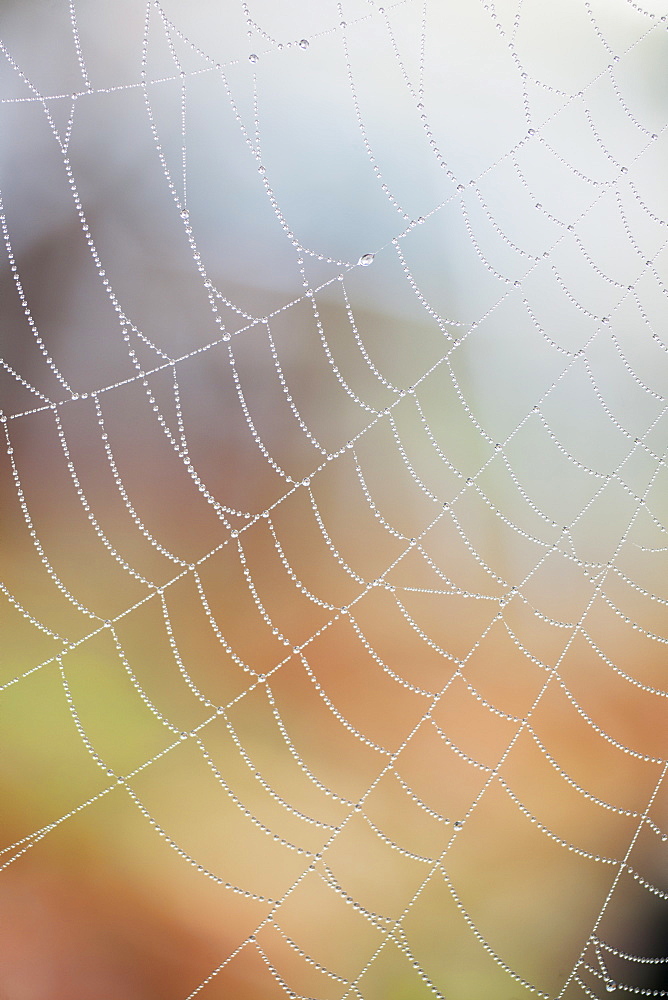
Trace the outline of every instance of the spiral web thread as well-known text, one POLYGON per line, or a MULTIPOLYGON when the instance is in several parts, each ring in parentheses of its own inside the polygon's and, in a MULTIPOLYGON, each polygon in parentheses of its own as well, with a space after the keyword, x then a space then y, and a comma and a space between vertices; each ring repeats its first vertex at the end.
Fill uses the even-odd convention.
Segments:
MULTIPOLYGON (((666 39, 666 15, 638 3, 618 5, 626 34, 606 35, 610 11, 582 0, 568 8, 600 58, 577 92, 564 90, 537 76, 524 22, 553 16, 530 2, 473 5, 514 75, 526 128, 471 179, 450 164, 458 139, 435 126, 433 110, 453 97, 430 89, 426 67, 441 54, 431 45, 435 13, 427 2, 324 4, 309 32, 277 35, 265 8, 230 4, 225 16, 242 22, 249 42, 221 63, 191 38, 181 16, 155 0, 145 6, 131 82, 99 87, 73 0, 64 8, 81 85, 74 93, 43 93, 7 43, 1 51, 16 85, 1 102, 16 115, 38 108, 99 284, 112 308, 129 373, 113 382, 83 384, 69 376, 32 305, 33 286, 13 236, 18 225, 10 195, 1 209, 5 260, 23 316, 21 337, 33 337, 43 378, 3 360, 4 372, 33 404, 6 408, 2 416, 7 453, 3 476, 23 540, 83 626, 59 629, 57 615, 37 613, 26 590, 3 584, 4 601, 58 650, 16 674, 6 670, 3 697, 41 673, 56 673, 79 740, 105 779, 98 791, 2 850, 2 870, 17 864, 62 826, 114 793, 127 795, 141 817, 199 877, 263 907, 261 916, 188 996, 216 996, 228 970, 251 955, 262 963, 278 995, 371 999, 389 993, 395 964, 410 996, 473 996, 476 990, 453 979, 452 966, 478 964, 490 977, 487 995, 556 997, 668 994, 642 985, 644 973, 667 959, 621 943, 615 908, 665 903, 665 719, 661 664, 665 659, 665 530, 666 348, 659 322, 665 311, 666 216, 651 180, 666 140, 656 112, 624 98, 623 68, 666 39), (184 331, 179 352, 145 331, 114 282, 114 252, 104 256, 79 178, 78 121, 125 91, 139 96, 152 145, 149 176, 170 198, 174 236, 189 252, 189 276, 209 310, 209 333, 194 345, 184 331), (287 65, 308 79, 325 44, 337 51, 350 121, 390 221, 387 238, 358 234, 358 254, 342 260, 301 239, 264 156, 265 94, 287 65), (244 144, 249 181, 272 211, 266 223, 281 234, 299 289, 266 312, 254 312, 211 271, 199 239, 191 173, 191 125, 202 81, 215 81, 217 98, 244 144), (504 938, 500 916, 490 917, 460 866, 480 841, 466 837, 487 802, 502 798, 521 828, 597 873, 583 894, 594 901, 574 943, 562 927, 551 935, 556 964, 541 972, 504 938), (234 809, 289 860, 279 893, 257 891, 257 883, 206 863, 145 804, 138 779, 187 744, 234 809), (33 497, 53 488, 22 474, 29 455, 21 427, 37 418, 50 427, 50 459, 65 469, 98 546, 100 575, 110 559, 143 595, 108 615, 73 586, 33 519, 33 497), (108 416, 114 399, 129 389, 143 394, 143 420, 157 427, 194 488, 186 519, 215 514, 215 542, 184 558, 185 545, 156 533, 125 476, 108 416), (244 421, 247 448, 261 455, 273 492, 268 503, 229 504, 191 450, 186 370, 197 360, 230 369, 226 406, 244 421), (170 735, 159 750, 124 772, 110 764, 80 703, 68 663, 104 638, 144 706, 170 735), (427 160, 441 174, 434 187, 408 196, 423 207, 417 218, 393 185, 370 125, 356 42, 368 31, 393 64, 417 128, 402 157, 427 160), (326 714, 376 763, 357 794, 320 777, 318 760, 300 748, 301 728, 284 708, 280 678, 300 670, 326 714), (343 625, 356 644, 356 670, 383 678, 410 707, 387 742, 339 705, 340 691, 313 655, 343 625), (373 936, 353 964, 325 961, 312 943, 290 935, 282 914, 315 880, 352 910, 373 936), (157 608, 183 693, 202 708, 197 723, 184 728, 144 681, 125 645, 123 626, 149 606, 157 608), (223 659, 245 681, 227 701, 216 700, 182 649, 174 605, 187 582, 223 659), (326 806, 308 812, 285 796, 255 757, 257 747, 235 720, 238 706, 260 698, 275 737, 326 806), (113 540, 85 487, 87 454, 69 439, 81 436, 101 454, 133 527, 161 559, 153 575, 113 540), (422 325, 398 319, 408 351, 403 385, 373 331, 364 286, 386 267, 402 280, 422 325), (214 606, 207 571, 223 554, 255 605, 243 626, 251 633, 267 626, 279 653, 267 664, 248 659, 214 606), (439 269, 437 234, 443 217, 458 219, 473 251, 469 305, 446 312, 426 287, 439 269), (323 479, 344 465, 356 486, 344 503, 367 509, 382 537, 376 571, 332 530, 323 479), (285 333, 296 313, 320 355, 318 363, 355 419, 314 421, 299 408, 305 384, 285 333), (343 871, 357 841, 356 829, 413 873, 385 913, 343 871), (589 835, 570 833, 566 814, 534 794, 523 797, 521 779, 507 770, 527 740, 552 776, 596 815, 589 835), (508 412, 523 408, 495 434, 462 357, 471 369, 489 348, 488 331, 509 344, 508 412), (579 775, 541 713, 557 690, 565 716, 584 726, 601 767, 618 774, 605 795, 579 775), (406 776, 403 761, 425 734, 443 749, 444 770, 464 768, 466 792, 447 809, 406 776), (296 498, 350 594, 343 603, 329 593, 327 571, 310 585, 294 561, 313 535, 296 542, 279 515, 296 498), (259 356, 290 413, 291 435, 308 444, 308 460, 281 457, 255 390, 253 360, 259 356), (469 951, 439 962, 412 920, 422 909, 438 924, 439 906, 425 901, 437 884, 445 891, 469 951), (597 663, 597 677, 645 720, 633 731, 613 713, 608 721, 569 667, 576 648, 597 663), (509 666, 505 684, 522 692, 516 712, 470 666, 497 649, 498 634, 536 677, 525 684, 509 666), (261 531, 281 564, 284 606, 305 600, 316 612, 317 627, 301 631, 271 611, 274 595, 253 540, 261 531), (409 652, 392 660, 367 631, 363 610, 376 594, 412 637, 409 652), (391 780, 397 799, 431 830, 426 837, 386 825, 373 804, 391 780), (521 317, 548 360, 543 371, 512 371, 512 327, 521 317), (550 206, 536 196, 536 149, 577 188, 577 212, 554 180, 550 206), (505 733, 495 750, 470 744, 441 712, 452 702, 471 730, 505 733), (570 112, 588 127, 598 174, 574 161, 570 112), (567 389, 575 378, 615 443, 602 445, 567 389), (523 555, 503 573, 482 523, 493 523, 523 555), (508 173, 525 201, 497 222, 493 203, 508 173), (238 761, 230 775, 207 740, 212 726, 224 729, 238 761), (448 642, 447 622, 476 606, 474 640, 448 642), (251 807, 260 793, 292 821, 288 835, 251 807), (399 465, 414 496, 399 515, 390 502, 399 465), (590 219, 617 254, 598 266, 588 228, 590 219), (381 460, 395 452, 381 481, 365 442, 382 430, 381 460), (173 96, 170 145, 153 102, 166 90, 173 96), (552 494, 582 496, 575 511, 558 520, 560 497, 546 499, 545 478, 552 494), (421 622, 421 600, 436 601, 433 621, 447 621, 435 636, 421 622), (153 48, 169 54, 171 73, 153 75, 153 48), (532 639, 534 627, 557 638, 545 655, 532 639), (541 305, 546 287, 575 317, 541 305), (573 614, 557 615, 565 591, 577 594, 573 614), (428 328, 433 341, 423 354, 409 345, 428 328), (254 790, 249 800, 235 775, 241 764, 254 790), (414 667, 424 654, 439 666, 430 673, 414 667), (563 418, 573 409, 580 423, 576 434, 563 418), (608 129, 610 107, 623 125, 608 129)), ((529 911, 543 906, 537 887, 529 911)), ((512 839, 499 818, 499 839, 512 839)))

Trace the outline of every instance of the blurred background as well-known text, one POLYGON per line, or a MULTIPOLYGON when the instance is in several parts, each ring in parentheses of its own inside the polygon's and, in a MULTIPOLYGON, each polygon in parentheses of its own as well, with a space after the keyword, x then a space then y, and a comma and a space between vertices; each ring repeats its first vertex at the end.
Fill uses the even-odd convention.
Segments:
POLYGON ((307 997, 330 1000, 583 998, 665 988, 668 819, 666 684, 666 287, 668 16, 664 3, 591 0, 424 3, 125 0, 4 0, 0 5, 0 184, 2 200, 2 559, 0 678, 1 797, 0 994, 12 1000, 162 1000, 307 997))

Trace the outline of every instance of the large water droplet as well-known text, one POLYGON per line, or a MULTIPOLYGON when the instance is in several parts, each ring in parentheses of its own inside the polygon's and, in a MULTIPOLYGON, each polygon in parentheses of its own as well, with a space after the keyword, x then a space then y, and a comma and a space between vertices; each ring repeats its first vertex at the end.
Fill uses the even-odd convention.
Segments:
POLYGON ((463 821, 459 820, 456 820, 453 825, 455 830, 461 830, 463 827, 463 821))
POLYGON ((307 49, 309 46, 309 41, 304 38, 300 40, 298 44, 301 49, 307 49))
POLYGON ((615 991, 616 989, 616 985, 613 981, 608 981, 606 984, 606 991, 611 992, 615 991))
POLYGON ((255 53, 251 53, 248 58, 251 63, 257 63, 259 60, 259 56, 255 53))
POLYGON ((371 253, 367 253, 361 256, 359 260, 359 264, 363 266, 368 266, 374 262, 375 254, 371 253))

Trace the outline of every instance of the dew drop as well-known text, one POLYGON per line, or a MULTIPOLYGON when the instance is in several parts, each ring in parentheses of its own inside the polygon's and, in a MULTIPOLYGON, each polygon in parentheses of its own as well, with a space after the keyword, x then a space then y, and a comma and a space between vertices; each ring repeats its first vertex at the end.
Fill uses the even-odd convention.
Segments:
POLYGON ((255 53, 251 53, 248 58, 250 62, 254 64, 258 62, 259 60, 259 56, 255 53))
POLYGON ((368 266, 372 264, 376 255, 372 253, 367 253, 361 256, 358 263, 363 266, 368 266))
POLYGON ((608 981, 606 984, 606 991, 611 992, 615 991, 616 989, 616 985, 613 981, 608 981))
POLYGON ((454 829, 457 830, 461 830, 463 827, 463 821, 459 820, 456 820, 453 825, 454 829))
POLYGON ((309 42, 307 39, 303 38, 298 43, 300 48, 304 50, 309 48, 309 42))

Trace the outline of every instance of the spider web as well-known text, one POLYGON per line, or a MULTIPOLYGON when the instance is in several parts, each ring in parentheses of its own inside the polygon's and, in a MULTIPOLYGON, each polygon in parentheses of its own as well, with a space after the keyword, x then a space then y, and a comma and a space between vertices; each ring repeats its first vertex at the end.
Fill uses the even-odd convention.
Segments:
MULTIPOLYGON (((666 576, 665 105, 661 83, 668 19, 661 4, 569 1, 555 10, 540 2, 267 4, 73 3, 10 6, 4 16, 2 107, 7 142, 2 168, 4 517, 3 789, 10 807, 0 869, 19 897, 35 872, 91 869, 128 887, 120 923, 130 928, 112 953, 108 996, 376 998, 667 995, 656 983, 666 959, 649 932, 666 917, 666 576), (139 964, 167 969, 160 986, 136 985, 123 961, 136 937, 139 964), (142 921, 165 932, 156 960, 142 921)), ((68 959, 82 995, 105 995, 83 930, 68 959)), ((5 988, 30 977, 18 960, 5 958, 5 988)), ((50 968, 35 928, 25 934, 33 960, 50 968)), ((114 892, 103 886, 93 898, 104 913, 114 892)), ((60 996, 55 978, 33 996, 60 996)))

